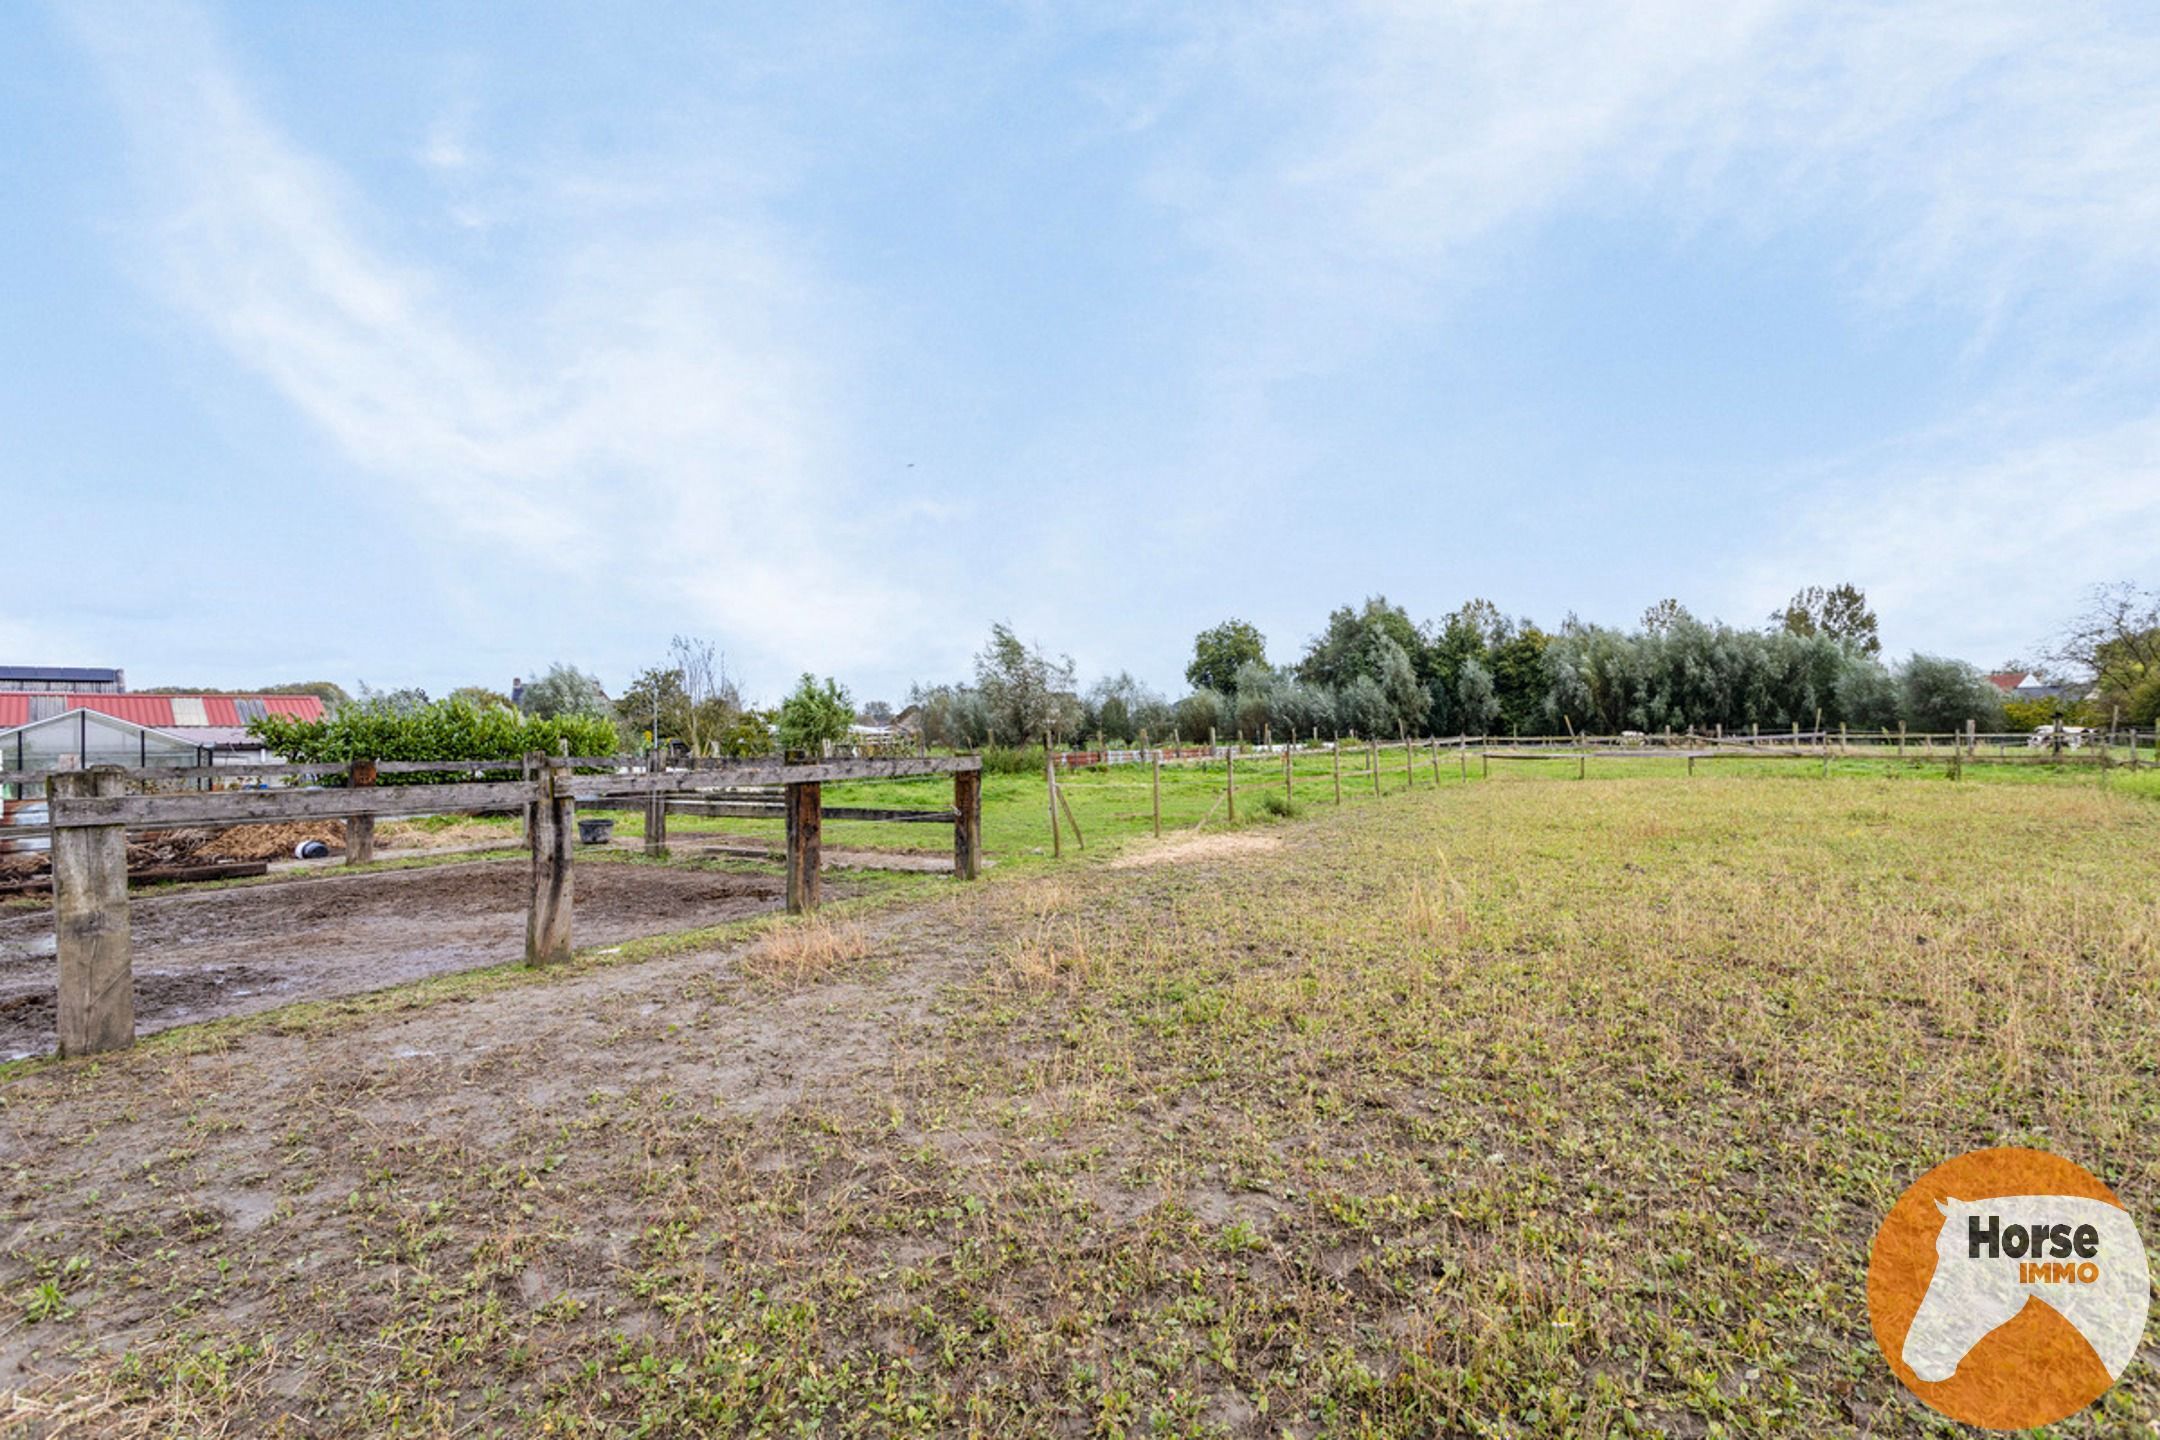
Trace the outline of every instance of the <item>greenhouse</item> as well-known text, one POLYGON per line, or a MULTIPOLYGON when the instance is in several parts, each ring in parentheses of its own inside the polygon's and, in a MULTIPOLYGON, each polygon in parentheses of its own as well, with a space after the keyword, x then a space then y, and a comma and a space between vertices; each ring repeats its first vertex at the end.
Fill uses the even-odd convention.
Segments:
POLYGON ((42 784, 16 786, 8 783, 9 772, 77 769, 95 765, 119 765, 131 768, 188 767, 210 763, 205 749, 191 740, 87 709, 75 709, 0 732, 0 793, 14 799, 44 793, 42 784))

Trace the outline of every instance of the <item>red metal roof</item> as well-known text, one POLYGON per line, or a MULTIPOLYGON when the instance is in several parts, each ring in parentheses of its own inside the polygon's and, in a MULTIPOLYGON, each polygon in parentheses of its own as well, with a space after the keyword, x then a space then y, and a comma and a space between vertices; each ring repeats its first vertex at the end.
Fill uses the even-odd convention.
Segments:
POLYGON ((259 703, 263 712, 307 720, 323 718, 324 703, 316 696, 190 696, 48 692, 0 692, 0 729, 29 723, 32 698, 61 698, 64 710, 88 710, 152 728, 163 729, 175 727, 174 700, 200 700, 208 726, 238 728, 247 723, 240 713, 240 701, 259 703))
POLYGON ((153 728, 169 727, 173 722, 171 696, 94 693, 67 695, 65 708, 70 711, 85 709, 153 728))

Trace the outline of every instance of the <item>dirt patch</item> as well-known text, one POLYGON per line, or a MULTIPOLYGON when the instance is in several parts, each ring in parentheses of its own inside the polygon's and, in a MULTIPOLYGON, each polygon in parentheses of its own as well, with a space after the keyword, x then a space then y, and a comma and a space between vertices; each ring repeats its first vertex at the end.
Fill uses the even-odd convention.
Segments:
POLYGON ((1130 850, 1109 862, 1111 869, 1134 869, 1158 865, 1198 862, 1249 857, 1272 852, 1280 848, 1282 843, 1279 837, 1252 833, 1236 833, 1182 838, 1130 850))
MULTIPOLYGON (((527 868, 514 862, 465 864, 137 899, 129 907, 136 969, 138 1031, 146 1033, 201 1019, 262 1010, 300 1000, 358 993, 423 977, 517 960, 522 954, 528 898, 527 868)), ((620 864, 579 867, 575 879, 574 932, 578 945, 598 945, 705 926, 777 908, 785 897, 779 877, 620 864)), ((55 945, 51 912, 0 917, 0 1058, 43 1053, 54 1046, 55 945)), ((837 899, 846 888, 827 887, 837 899)))

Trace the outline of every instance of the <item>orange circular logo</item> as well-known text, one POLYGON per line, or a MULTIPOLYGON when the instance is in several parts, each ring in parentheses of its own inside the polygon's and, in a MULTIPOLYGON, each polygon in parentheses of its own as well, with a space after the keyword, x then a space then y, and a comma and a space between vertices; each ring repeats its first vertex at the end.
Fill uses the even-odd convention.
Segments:
POLYGON ((2001 1430, 2027 1429, 2061 1420, 2090 1405, 2117 1380, 2142 1343, 2151 1291, 2146 1252, 2131 1215, 2108 1188, 2083 1168, 2056 1155, 2017 1147, 1966 1153, 1928 1171, 1898 1199, 1875 1236, 1868 1272, 1869 1317, 1878 1344, 1897 1377, 1930 1407, 1960 1422, 2001 1430))

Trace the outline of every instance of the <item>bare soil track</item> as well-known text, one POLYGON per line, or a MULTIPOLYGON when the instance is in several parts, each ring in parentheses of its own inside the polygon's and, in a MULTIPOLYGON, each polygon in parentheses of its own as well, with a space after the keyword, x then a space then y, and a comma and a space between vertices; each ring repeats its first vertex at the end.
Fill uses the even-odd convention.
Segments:
MULTIPOLYGON (((138 1032, 148 1033, 187 1022, 264 1010, 302 1000, 358 993, 424 977, 515 960, 522 954, 527 904, 527 867, 516 862, 481 862, 142 898, 131 903, 138 1032)), ((592 864, 577 870, 574 933, 579 945, 603 945, 647 935, 694 929, 774 909, 783 901, 778 877, 624 864, 592 864)), ((55 1044, 55 964, 52 914, 49 910, 0 918, 0 1058, 49 1052, 55 1044)))

